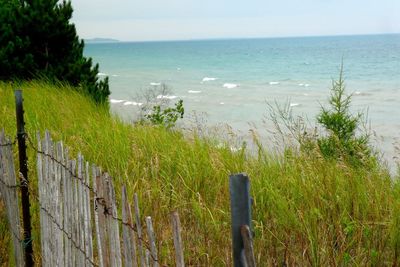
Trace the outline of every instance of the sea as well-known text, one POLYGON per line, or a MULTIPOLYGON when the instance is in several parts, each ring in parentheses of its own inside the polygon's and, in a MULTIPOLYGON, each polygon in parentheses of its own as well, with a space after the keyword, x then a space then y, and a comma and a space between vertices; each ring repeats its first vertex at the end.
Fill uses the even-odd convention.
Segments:
POLYGON ((354 114, 361 112, 367 115, 364 120, 371 133, 372 143, 382 154, 382 158, 394 169, 400 157, 400 34, 372 35, 240 39, 177 41, 96 43, 85 45, 84 54, 100 65, 99 79, 109 76, 111 109, 124 119, 134 121, 150 96, 157 99, 166 100, 173 104, 182 98, 185 109, 185 117, 182 124, 194 120, 206 127, 215 128, 226 126, 242 140, 250 140, 255 128, 262 139, 269 139, 274 126, 271 120, 271 106, 288 107, 294 117, 302 117, 313 127, 316 123, 316 117, 322 106, 327 107, 332 81, 338 79, 342 63, 347 94, 352 94, 351 110, 354 114))

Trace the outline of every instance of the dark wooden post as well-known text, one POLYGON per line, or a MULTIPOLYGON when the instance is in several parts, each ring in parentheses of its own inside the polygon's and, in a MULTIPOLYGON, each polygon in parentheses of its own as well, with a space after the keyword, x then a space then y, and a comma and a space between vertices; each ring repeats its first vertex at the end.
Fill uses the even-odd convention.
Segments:
POLYGON ((22 90, 16 90, 15 93, 16 108, 17 128, 17 135, 19 154, 20 177, 21 191, 22 215, 23 219, 24 237, 25 266, 30 267, 34 265, 33 258, 33 254, 31 234, 31 228, 30 205, 29 197, 28 178, 28 171, 26 149, 25 134, 24 125, 25 127, 24 118, 23 101, 22 94, 22 90))
POLYGON ((246 265, 244 251, 244 244, 243 239, 241 233, 241 225, 247 225, 251 228, 251 201, 249 189, 250 189, 249 177, 245 174, 236 174, 230 176, 230 186, 231 208, 232 234, 232 243, 233 255, 234 267, 245 267, 246 265))

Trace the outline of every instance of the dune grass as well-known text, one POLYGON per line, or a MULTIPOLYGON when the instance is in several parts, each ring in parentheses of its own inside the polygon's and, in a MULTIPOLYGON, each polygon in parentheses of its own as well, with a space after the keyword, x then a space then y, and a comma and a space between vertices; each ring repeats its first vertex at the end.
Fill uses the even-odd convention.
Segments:
MULTIPOLYGON (((27 133, 34 139, 36 131, 50 130, 54 140, 63 140, 75 156, 80 151, 89 161, 97 164, 110 173, 117 188, 124 182, 127 186, 131 201, 134 192, 138 193, 143 215, 152 215, 160 245, 162 262, 171 265, 173 261, 173 247, 168 213, 174 210, 179 211, 182 223, 186 263, 193 266, 232 266, 228 177, 230 173, 246 172, 251 178, 251 192, 254 199, 253 213, 255 237, 254 243, 258 266, 280 265, 313 266, 366 266, 398 265, 400 249, 400 185, 397 177, 391 177, 386 169, 380 166, 368 169, 359 168, 355 169, 340 161, 325 160, 318 151, 304 154, 290 148, 281 156, 274 156, 261 146, 258 155, 252 156, 244 149, 232 153, 229 147, 216 147, 216 140, 198 137, 195 132, 188 136, 177 130, 168 130, 158 127, 127 124, 109 114, 107 108, 98 107, 87 98, 67 86, 49 84, 41 82, 31 82, 18 85, 23 89, 27 133)), ((0 128, 4 128, 8 135, 14 136, 16 132, 13 89, 17 86, 0 82, 0 128)), ((39 227, 37 207, 33 206, 34 249, 36 260, 40 260, 39 249, 39 227)), ((5 228, 5 216, 0 208, 0 248, 10 247, 5 228)), ((33 188, 36 184, 34 151, 29 149, 30 177, 33 188)), ((0 260, 7 265, 8 249, 0 249, 0 260)))

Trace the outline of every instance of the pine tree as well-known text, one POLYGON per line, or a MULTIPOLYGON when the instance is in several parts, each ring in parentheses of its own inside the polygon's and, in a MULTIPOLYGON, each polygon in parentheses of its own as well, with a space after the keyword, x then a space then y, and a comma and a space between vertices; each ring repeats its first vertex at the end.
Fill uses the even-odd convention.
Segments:
POLYGON ((97 79, 99 64, 93 66, 91 58, 85 58, 83 54, 84 42, 77 35, 74 24, 69 22, 72 16, 73 9, 70 1, 46 0, 0 0, 0 80, 45 78, 56 81, 68 82, 72 86, 80 87, 98 103, 108 102, 109 93, 108 78, 101 80, 97 79))

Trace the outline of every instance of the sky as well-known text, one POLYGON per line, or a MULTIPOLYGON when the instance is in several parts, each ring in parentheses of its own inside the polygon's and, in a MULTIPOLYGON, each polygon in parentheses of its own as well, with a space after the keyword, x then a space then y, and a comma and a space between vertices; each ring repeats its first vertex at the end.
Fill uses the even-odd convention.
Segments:
POLYGON ((74 10, 72 22, 76 25, 78 35, 82 38, 111 38, 123 41, 181 40, 227 38, 246 38, 331 35, 395 33, 400 33, 400 0, 195 0, 71 0, 74 10))

